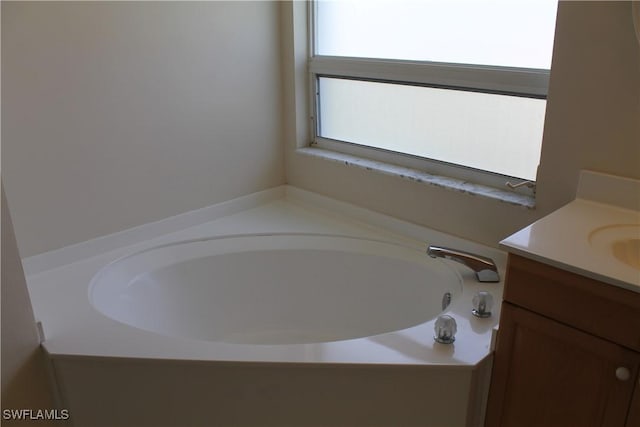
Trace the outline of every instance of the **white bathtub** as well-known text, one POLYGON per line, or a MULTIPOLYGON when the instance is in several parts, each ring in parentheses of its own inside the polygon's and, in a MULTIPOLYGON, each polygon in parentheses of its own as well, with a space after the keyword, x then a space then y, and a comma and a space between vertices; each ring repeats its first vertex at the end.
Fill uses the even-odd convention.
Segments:
POLYGON ((459 273, 440 261, 425 256, 424 252, 381 241, 351 237, 307 234, 265 234, 230 236, 175 243, 133 254, 108 265, 96 275, 89 288, 89 300, 98 311, 125 324, 166 335, 227 343, 268 345, 318 343, 367 337, 404 329, 427 322, 444 310, 442 302, 461 294, 462 280, 459 273))
MULTIPOLYGON (((156 238, 140 240, 120 247, 105 252, 103 239, 99 253, 27 276, 36 315, 43 323, 46 338, 44 346, 50 356, 62 407, 70 410, 73 426, 331 425, 400 425, 449 426, 476 425, 481 421, 489 371, 491 334, 499 313, 485 320, 470 316, 472 294, 479 290, 490 290, 499 302, 502 284, 479 284, 465 267, 425 256, 426 242, 448 245, 494 257, 502 271, 504 257, 500 252, 366 212, 367 218, 397 231, 411 231, 419 241, 300 204, 291 196, 156 238), (443 311, 443 295, 450 294, 453 302, 444 311, 458 321, 458 337, 453 345, 436 344, 433 339, 434 318, 443 311)), ((72 249, 77 253, 90 253, 93 243, 72 249)))

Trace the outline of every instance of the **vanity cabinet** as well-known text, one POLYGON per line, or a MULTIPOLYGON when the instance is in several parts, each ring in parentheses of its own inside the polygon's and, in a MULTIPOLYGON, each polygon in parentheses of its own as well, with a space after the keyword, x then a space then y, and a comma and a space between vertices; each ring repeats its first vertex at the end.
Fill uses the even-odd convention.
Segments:
POLYGON ((498 426, 569 426, 640 427, 640 293, 616 287, 519 256, 510 253, 509 259, 485 425, 489 427, 498 426))

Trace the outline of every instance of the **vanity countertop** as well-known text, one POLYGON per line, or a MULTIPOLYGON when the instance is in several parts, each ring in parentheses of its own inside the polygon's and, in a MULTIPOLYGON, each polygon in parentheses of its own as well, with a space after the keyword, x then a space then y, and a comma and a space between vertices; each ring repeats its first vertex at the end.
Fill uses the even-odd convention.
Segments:
POLYGON ((637 205, 640 194, 640 181, 606 175, 583 170, 576 199, 563 207, 510 236, 501 242, 502 247, 513 253, 607 283, 640 293, 640 210, 637 205))

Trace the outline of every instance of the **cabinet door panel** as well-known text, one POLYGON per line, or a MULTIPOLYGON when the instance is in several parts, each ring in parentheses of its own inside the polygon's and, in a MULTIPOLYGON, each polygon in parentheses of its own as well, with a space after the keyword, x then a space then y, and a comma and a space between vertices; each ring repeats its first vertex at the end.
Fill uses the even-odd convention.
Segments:
POLYGON ((504 303, 503 306, 495 358, 487 417, 487 426, 593 426, 624 427, 633 390, 633 380, 622 381, 616 378, 616 369, 622 366, 630 370, 630 378, 636 378, 640 358, 637 354, 620 346, 579 331, 526 310, 504 303))
POLYGON ((617 343, 640 352, 640 293, 620 288, 528 259, 511 254, 509 256, 504 297, 506 301, 586 332, 617 343))
POLYGON ((626 427, 640 427, 640 378, 636 379, 636 384, 634 393, 630 407, 626 427))

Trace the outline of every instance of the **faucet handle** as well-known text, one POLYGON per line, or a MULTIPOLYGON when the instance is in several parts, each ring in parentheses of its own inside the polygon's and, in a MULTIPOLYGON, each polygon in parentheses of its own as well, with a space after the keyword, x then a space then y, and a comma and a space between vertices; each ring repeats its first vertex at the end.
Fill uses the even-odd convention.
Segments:
POLYGON ((472 300, 473 309, 472 310, 472 314, 477 317, 484 318, 492 316, 492 310, 494 302, 493 297, 489 292, 483 291, 478 291, 474 296, 472 300))
POLYGON ((455 335, 457 331, 457 324, 454 318, 448 315, 440 315, 437 319, 434 326, 434 333, 435 331, 434 340, 437 342, 443 344, 452 344, 455 340, 455 335))

